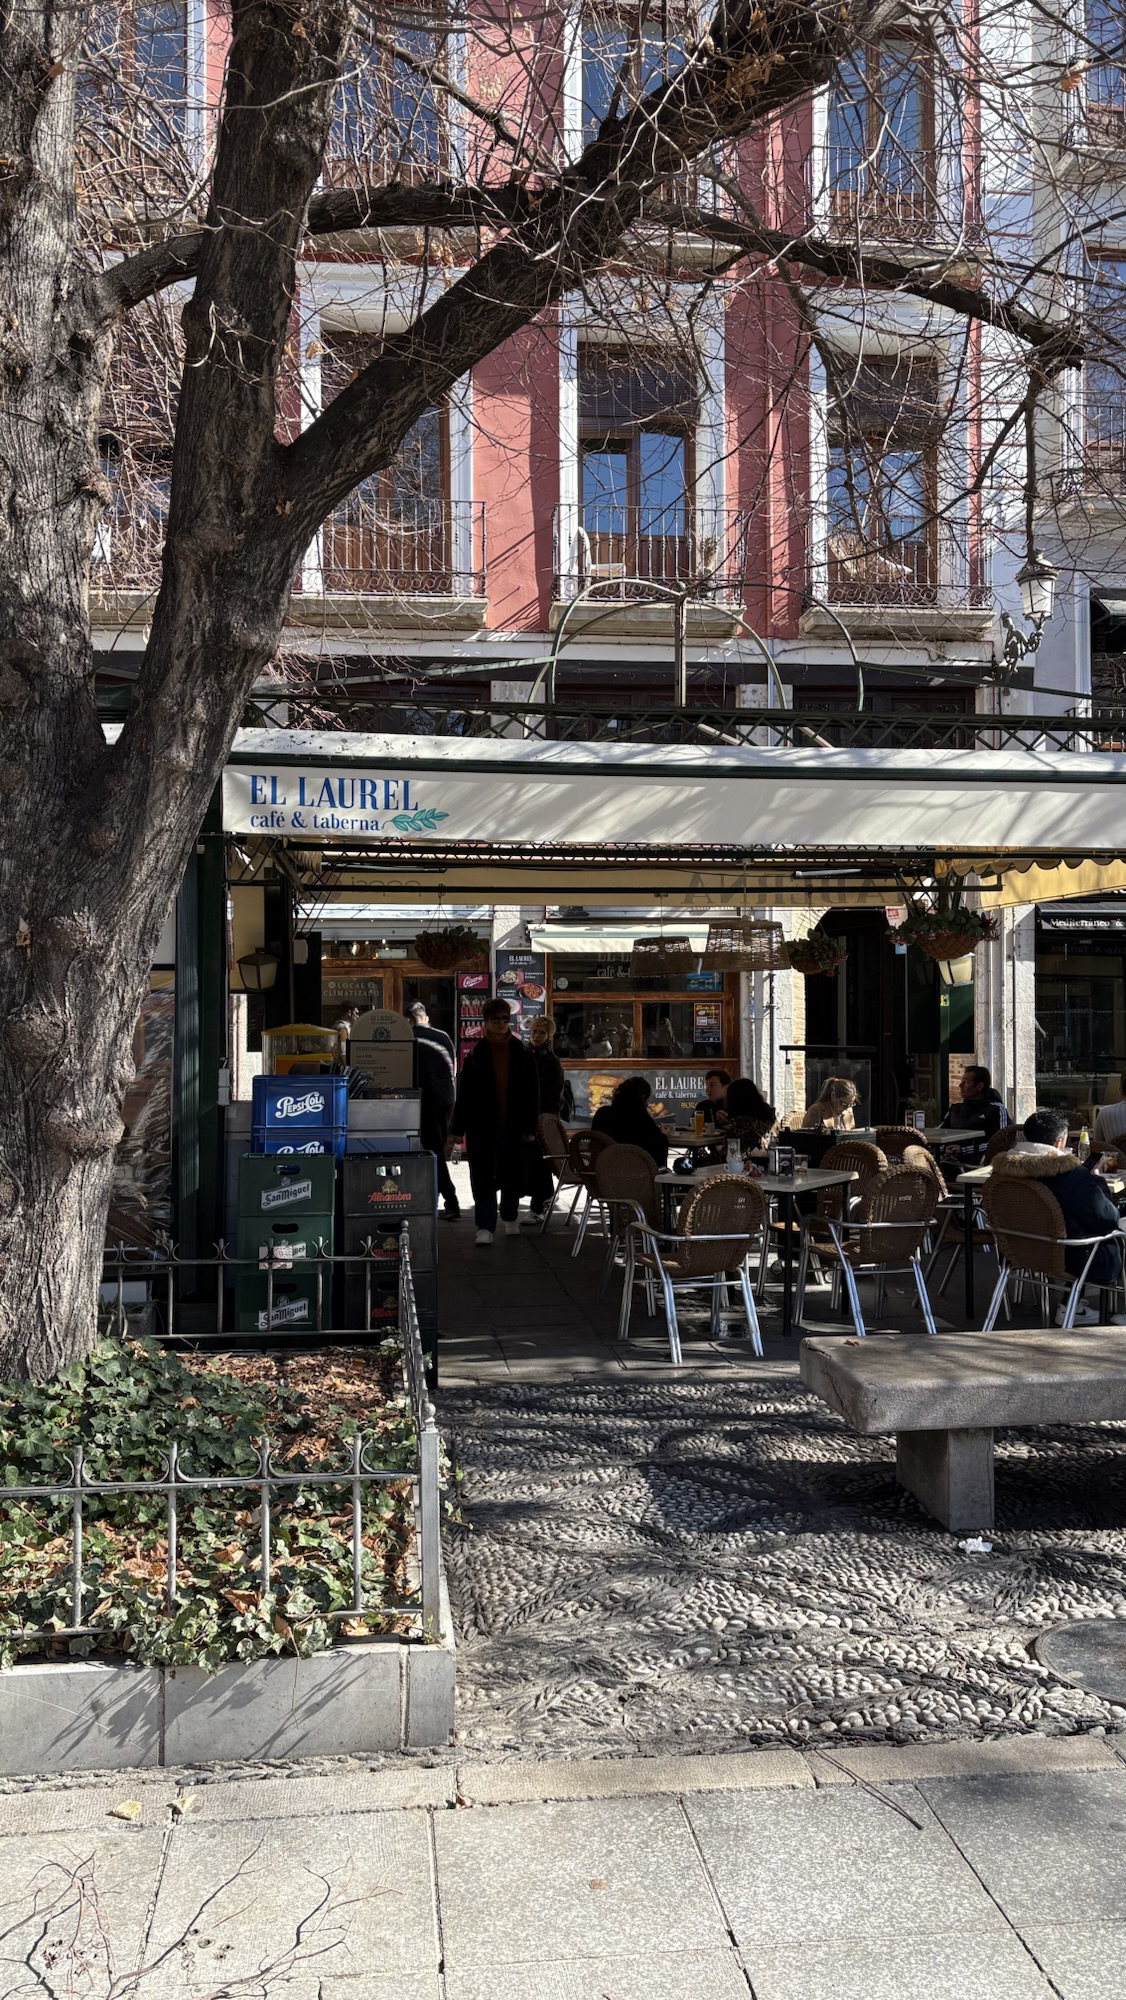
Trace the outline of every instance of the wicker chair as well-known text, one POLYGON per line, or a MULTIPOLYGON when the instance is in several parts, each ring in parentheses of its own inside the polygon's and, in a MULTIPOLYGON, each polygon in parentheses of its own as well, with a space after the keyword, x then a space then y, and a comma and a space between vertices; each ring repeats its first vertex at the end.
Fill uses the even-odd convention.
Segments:
POLYGON ((662 1233, 636 1219, 629 1224, 626 1241, 626 1269, 618 1336, 628 1338, 633 1291, 637 1270, 650 1274, 661 1291, 673 1364, 679 1365, 682 1357, 675 1296, 677 1290, 705 1288, 711 1291, 711 1321, 713 1337, 718 1337, 729 1278, 739 1283, 746 1326, 756 1355, 762 1356, 761 1334, 749 1273, 749 1259, 756 1245, 763 1245, 768 1205, 764 1193, 750 1177, 720 1175, 698 1186, 682 1214, 680 1230, 674 1234, 662 1233))
POLYGON ((555 1185, 540 1228, 546 1230, 560 1192, 567 1188, 574 1189, 568 1221, 573 1213, 582 1189, 582 1183, 572 1169, 569 1153, 569 1133, 557 1114, 545 1113, 538 1119, 537 1138, 555 1180, 555 1185))
POLYGON ((598 1207, 600 1218, 602 1211, 595 1183, 595 1165, 600 1154, 616 1144, 608 1135, 587 1130, 571 1133, 568 1143, 568 1165, 585 1196, 577 1235, 571 1255, 576 1257, 582 1248, 593 1208, 598 1207))
POLYGON ((1062 1326, 1071 1328, 1087 1276, 1102 1244, 1124 1242, 1120 1232, 1114 1231, 1095 1237, 1068 1239, 1062 1209, 1047 1187, 1031 1179, 992 1179, 984 1186, 982 1199, 989 1226, 997 1248, 1000 1270, 982 1331, 993 1329, 1012 1276, 1032 1282, 1038 1291, 1043 1319, 1047 1321, 1052 1290, 1067 1293, 1062 1326), (1066 1268, 1067 1249, 1086 1251, 1082 1272, 1075 1276, 1066 1268))
MULTIPOLYGON (((656 1182, 657 1165, 651 1154, 641 1147, 619 1143, 600 1151, 594 1163, 595 1193, 610 1218, 609 1238, 598 1295, 603 1298, 617 1255, 624 1252, 628 1224, 639 1219, 656 1231, 660 1228, 660 1207, 656 1182)), ((646 1293, 649 1316, 653 1316, 652 1273, 646 1273, 646 1293)))
POLYGON ((901 1160, 908 1147, 917 1148, 920 1142, 917 1128, 906 1126, 882 1126, 876 1128, 875 1143, 885 1154, 889 1162, 901 1160))
MULTIPOLYGON (((934 1214, 935 1198, 933 1177, 910 1166, 891 1164, 871 1183, 848 1217, 825 1219, 830 1243, 817 1245, 817 1254, 834 1266, 835 1280, 843 1283, 856 1333, 863 1338, 865 1330, 857 1286, 859 1276, 874 1276, 877 1282, 877 1311, 881 1310, 886 1279, 894 1273, 912 1273, 928 1333, 937 1332, 919 1257, 934 1214)), ((801 1324, 811 1245, 807 1236, 803 1245, 796 1290, 795 1321, 801 1324)))
MULTIPOLYGON (((820 1163, 822 1169, 855 1172, 857 1180, 818 1190, 814 1211, 802 1221, 799 1243, 799 1258, 811 1250, 815 1255, 820 1244, 832 1242, 827 1225, 829 1220, 845 1218, 856 1200, 862 1198, 868 1187, 889 1164, 881 1148, 870 1142, 845 1138, 831 1147, 820 1163)), ((760 1269, 757 1291, 760 1300, 764 1294, 767 1262, 764 1256, 760 1269)), ((770 1227, 780 1237, 784 1225, 775 1221, 770 1227)), ((807 1282, 809 1269, 809 1259, 807 1254, 807 1282)))

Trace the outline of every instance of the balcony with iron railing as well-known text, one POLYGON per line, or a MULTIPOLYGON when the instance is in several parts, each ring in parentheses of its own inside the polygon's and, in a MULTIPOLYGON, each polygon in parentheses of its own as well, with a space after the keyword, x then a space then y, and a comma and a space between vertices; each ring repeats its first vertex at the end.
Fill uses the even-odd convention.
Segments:
POLYGON ((914 631, 935 636, 946 630, 968 637, 986 635, 992 618, 992 594, 982 561, 969 551, 966 535, 943 523, 899 522, 892 516, 867 535, 857 528, 833 529, 814 552, 808 575, 801 624, 803 631, 833 629, 842 623, 851 629, 867 631, 914 631))
POLYGON ((569 629, 582 622, 607 630, 660 631, 671 626, 678 602, 685 605, 688 630, 701 633, 733 632, 738 626, 746 584, 748 516, 741 511, 684 501, 665 506, 559 506, 554 513, 554 623, 566 616, 569 629))
MULTIPOLYGON (((426 499, 384 504, 357 491, 327 518, 295 582, 289 617, 298 624, 362 620, 365 629, 479 629, 487 613, 484 502, 426 499)), ((115 492, 114 503, 95 535, 91 584, 97 622, 132 622, 147 618, 160 581, 168 502, 167 480, 143 479, 115 492)))
POLYGON ((1075 422, 1065 440, 1063 464, 1051 479, 1053 497, 1059 501, 1081 499, 1085 502, 1103 500, 1119 512, 1126 508, 1126 393, 1103 398, 1085 397, 1079 421, 1075 422))
POLYGON ((807 160, 807 226, 853 242, 887 245, 951 245, 968 240, 977 233, 967 211, 960 167, 951 151, 917 148, 873 150, 848 145, 830 145, 814 150, 807 160))

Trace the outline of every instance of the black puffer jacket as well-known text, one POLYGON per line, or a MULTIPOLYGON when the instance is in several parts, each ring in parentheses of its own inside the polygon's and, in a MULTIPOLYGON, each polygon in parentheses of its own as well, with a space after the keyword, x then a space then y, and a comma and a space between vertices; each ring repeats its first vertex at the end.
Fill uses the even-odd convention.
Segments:
MULTIPOLYGON (((1074 1155, 1044 1146, 1028 1149, 1018 1143, 1018 1147, 998 1155, 993 1162, 993 1178, 1010 1182, 1034 1180, 1044 1185, 1061 1209, 1068 1238, 1078 1239, 1104 1235, 1119 1229, 1119 1210, 1099 1176, 1089 1171, 1074 1155)), ((1088 1275, 1090 1284, 1112 1287, 1121 1275, 1122 1246, 1109 1243, 1100 1248, 1088 1275)), ((1076 1248, 1065 1253, 1066 1268, 1074 1276, 1081 1274, 1090 1251, 1076 1248)))
POLYGON ((531 1046, 531 1053, 536 1064, 539 1088, 539 1114, 551 1113, 557 1115, 561 1112, 562 1098, 565 1078, 562 1063, 549 1045, 531 1046))

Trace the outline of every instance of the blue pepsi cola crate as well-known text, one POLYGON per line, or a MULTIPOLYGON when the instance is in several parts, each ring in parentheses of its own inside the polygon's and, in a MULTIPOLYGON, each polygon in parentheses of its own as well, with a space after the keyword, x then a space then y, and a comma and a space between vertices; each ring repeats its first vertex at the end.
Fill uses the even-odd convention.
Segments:
POLYGON ((326 1128, 347 1130, 347 1079, 343 1076, 313 1076, 296 1074, 256 1076, 252 1084, 252 1125, 271 1138, 304 1131, 311 1135, 326 1128))
POLYGON ((252 1153, 260 1155, 331 1155, 338 1158, 344 1157, 347 1135, 346 1128, 332 1126, 299 1128, 289 1131, 255 1125, 252 1129, 252 1153))

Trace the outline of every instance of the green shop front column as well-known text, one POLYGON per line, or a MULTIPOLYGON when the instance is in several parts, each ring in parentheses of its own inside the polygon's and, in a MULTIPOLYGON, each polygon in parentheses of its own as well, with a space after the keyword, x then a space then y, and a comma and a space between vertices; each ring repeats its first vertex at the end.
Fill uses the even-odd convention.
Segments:
MULTIPOLYGON (((194 852, 189 858, 176 906, 177 960, 172 1119, 173 1233, 180 1258, 213 1258, 222 1230, 222 1113, 218 1100, 220 1067, 226 1053, 227 1027, 226 912, 224 842, 219 830, 217 805, 213 804, 194 852)), ((214 1296, 214 1277, 209 1273, 184 1273, 180 1297, 201 1307, 201 1330, 214 1324, 213 1315, 203 1309, 214 1296)))

